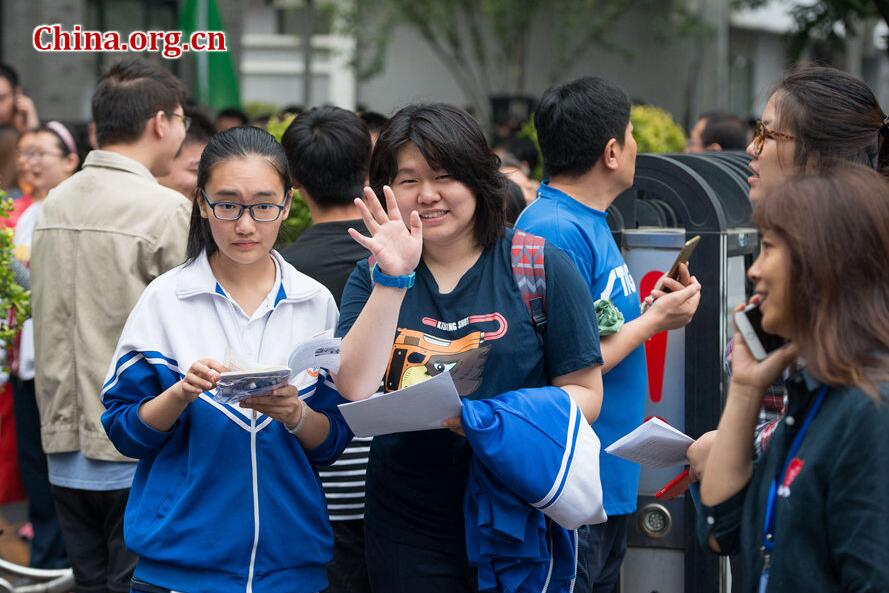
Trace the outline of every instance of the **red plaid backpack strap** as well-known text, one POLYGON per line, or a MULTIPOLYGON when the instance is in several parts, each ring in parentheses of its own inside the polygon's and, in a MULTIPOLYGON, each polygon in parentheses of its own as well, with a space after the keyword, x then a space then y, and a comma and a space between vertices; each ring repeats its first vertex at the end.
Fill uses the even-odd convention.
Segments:
POLYGON ((373 271, 375 264, 375 257, 371 254, 367 259, 369 273, 370 277, 371 287, 373 287, 374 283, 373 275, 373 271))
POLYGON ((545 240, 541 237, 520 231, 515 231, 511 242, 511 263, 513 275, 536 331, 542 331, 547 322, 546 307, 546 279, 544 255, 545 240))

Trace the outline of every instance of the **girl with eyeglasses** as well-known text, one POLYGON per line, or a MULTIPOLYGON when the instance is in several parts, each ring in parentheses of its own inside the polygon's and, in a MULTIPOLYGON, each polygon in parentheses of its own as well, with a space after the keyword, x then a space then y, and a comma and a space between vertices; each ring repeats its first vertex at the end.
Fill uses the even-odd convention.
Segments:
POLYGON ((110 439, 123 454, 140 459, 125 517, 126 547, 139 556, 132 587, 133 592, 181 591, 314 593, 327 587, 325 567, 332 557, 332 535, 316 466, 332 464, 352 437, 335 404, 342 402, 325 373, 301 372, 287 385, 232 406, 215 400, 212 393, 230 353, 261 366, 285 366, 296 344, 335 327, 338 315, 333 297, 324 287, 287 264, 273 248, 280 227, 289 210, 291 184, 285 152, 270 134, 257 128, 240 127, 214 135, 201 156, 185 264, 159 277, 146 288, 123 330, 102 395, 107 411, 101 418, 110 439))

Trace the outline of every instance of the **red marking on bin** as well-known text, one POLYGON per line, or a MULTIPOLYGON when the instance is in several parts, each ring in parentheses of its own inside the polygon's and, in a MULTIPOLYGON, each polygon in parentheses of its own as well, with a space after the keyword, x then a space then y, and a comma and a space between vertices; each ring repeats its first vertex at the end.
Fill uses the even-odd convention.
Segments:
MULTIPOLYGON (((645 343, 649 388, 649 396, 652 402, 656 404, 662 402, 668 332, 664 331, 654 335, 645 343)), ((651 293, 658 280, 663 276, 664 272, 657 270, 652 270, 644 275, 641 281, 639 294, 641 302, 651 293)))

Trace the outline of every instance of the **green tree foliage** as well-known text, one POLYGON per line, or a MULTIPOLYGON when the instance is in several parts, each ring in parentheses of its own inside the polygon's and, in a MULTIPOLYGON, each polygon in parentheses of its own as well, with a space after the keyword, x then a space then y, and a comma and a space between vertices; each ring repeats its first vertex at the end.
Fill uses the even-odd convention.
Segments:
MULTIPOLYGON (((292 190, 292 201, 289 216, 284 221, 280 230, 276 247, 281 248, 295 241, 312 223, 308 207, 301 198, 298 190, 292 190)), ((280 119, 276 116, 271 117, 265 128, 280 142, 284 133, 296 116, 292 115, 280 119)))
POLYGON ((795 29, 791 35, 791 48, 794 55, 798 56, 815 41, 824 41, 836 47, 842 47, 845 43, 847 35, 856 36, 862 23, 879 17, 889 25, 889 0, 819 0, 804 4, 796 0, 733 0, 735 8, 759 8, 776 1, 787 5, 795 22, 795 29))
POLYGON ((543 170, 543 156, 540 149, 536 127, 534 123, 533 113, 532 115, 522 126, 518 133, 518 137, 529 138, 534 144, 538 157, 537 163, 535 169, 531 173, 531 177, 541 181, 544 175, 543 170))
MULTIPOLYGON (((26 318, 30 316, 30 292, 21 287, 16 281, 12 267, 14 259, 13 230, 9 228, 2 228, 0 232, 0 308, 3 312, 3 316, 0 320, 0 341, 7 348, 11 346, 15 335, 22 326, 26 318)), ((9 214, 13 208, 13 201, 0 189, 0 218, 8 218, 9 214)))
POLYGON ((662 0, 356 0, 342 20, 348 31, 357 38, 355 63, 360 78, 367 78, 383 71, 385 52, 395 26, 406 26, 414 30, 439 58, 471 101, 477 118, 482 122, 490 121, 489 97, 494 94, 526 94, 527 61, 533 48, 531 36, 533 25, 544 20, 556 31, 558 40, 549 56, 549 74, 552 82, 559 80, 578 59, 589 52, 602 49, 630 54, 632 50, 615 42, 610 36, 620 18, 633 11, 646 11, 651 14, 670 15, 667 19, 651 19, 651 31, 640 31, 639 35, 654 34, 661 36, 688 32, 687 22, 698 19, 695 12, 687 10, 687 0, 672 0, 667 11, 662 0))
POLYGON ((633 135, 637 143, 637 149, 639 153, 657 153, 680 152, 686 147, 686 139, 684 131, 673 119, 669 113, 659 108, 646 105, 639 105, 631 107, 631 121, 633 125, 633 135))

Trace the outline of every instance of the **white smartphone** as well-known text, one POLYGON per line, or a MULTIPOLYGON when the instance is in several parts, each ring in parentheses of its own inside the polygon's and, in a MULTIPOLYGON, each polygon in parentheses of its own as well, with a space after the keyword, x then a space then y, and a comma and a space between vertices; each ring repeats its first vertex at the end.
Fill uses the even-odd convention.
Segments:
POLYGON ((735 313, 735 322, 753 356, 758 360, 763 360, 773 351, 783 346, 787 342, 782 337, 765 332, 762 327, 762 316, 758 305, 749 305, 744 310, 735 313))

